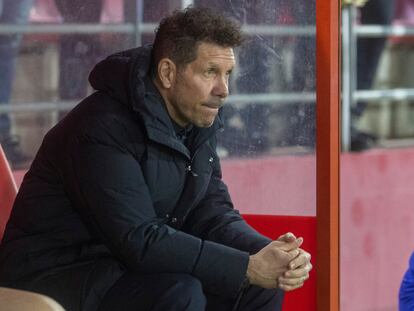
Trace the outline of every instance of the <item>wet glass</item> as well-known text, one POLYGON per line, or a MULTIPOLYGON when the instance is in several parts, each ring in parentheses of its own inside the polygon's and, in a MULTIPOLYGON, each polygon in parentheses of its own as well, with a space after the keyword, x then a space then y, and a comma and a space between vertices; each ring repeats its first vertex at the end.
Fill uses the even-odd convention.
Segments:
POLYGON ((411 69, 414 59, 414 47, 412 37, 408 35, 401 36, 394 33, 383 33, 378 26, 387 27, 400 27, 399 33, 404 32, 404 27, 412 27, 414 23, 414 5, 412 1, 398 0, 379 0, 375 1, 369 1, 362 7, 355 10, 354 21, 355 26, 367 27, 365 34, 356 34, 356 53, 355 67, 356 83, 355 99, 351 111, 351 150, 357 151, 375 148, 385 148, 409 146, 414 144, 414 111, 413 98, 414 80, 411 69))
MULTIPOLYGON (((225 130, 219 134, 218 152, 222 159, 224 177, 229 185, 237 208, 244 213, 303 215, 315 215, 315 1, 286 1, 210 1, 206 0, 186 1, 137 1, 103 0, 83 1, 50 0, 24 1, 14 1, 28 6, 24 22, 32 27, 13 48, 16 65, 10 78, 11 90, 10 98, 4 101, 2 116, 7 116, 10 122, 9 129, 1 129, 2 135, 13 138, 13 150, 6 150, 14 169, 27 169, 46 132, 83 98, 93 91, 87 81, 88 73, 98 61, 114 52, 153 42, 154 29, 162 17, 189 4, 196 6, 207 6, 217 10, 241 23, 246 35, 246 43, 236 50, 237 66, 230 80, 230 95, 221 113, 225 130), (38 25, 45 25, 45 31, 39 30, 38 25)), ((3 27, 10 30, 12 36, 14 29, 3 27)))
POLYGON ((400 88, 401 97, 414 87, 412 71, 408 73, 413 55, 411 38, 382 33, 384 26, 409 27, 413 25, 410 21, 412 1, 368 1, 363 8, 355 9, 359 21, 353 25, 367 31, 364 35, 357 34, 356 60, 357 86, 355 106, 351 109, 351 150, 341 154, 341 201, 340 218, 341 241, 340 256, 341 280, 341 310, 398 310, 398 301, 399 289, 412 252, 413 226, 414 220, 412 210, 414 175, 413 167, 414 155, 412 146, 413 128, 413 112, 412 99, 395 100, 388 95, 400 88), (369 135, 373 135, 376 139, 373 144, 369 135), (390 151, 387 147, 399 147, 390 151), (377 92, 386 90, 388 93, 377 92))
POLYGON ((219 141, 218 150, 222 160, 224 178, 228 184, 237 209, 244 213, 290 215, 316 215, 315 182, 315 87, 316 83, 315 52, 315 1, 195 1, 199 6, 208 4, 240 22, 246 34, 246 43, 236 50, 238 64, 230 82, 230 95, 222 113, 224 124, 224 131, 218 135, 219 141))

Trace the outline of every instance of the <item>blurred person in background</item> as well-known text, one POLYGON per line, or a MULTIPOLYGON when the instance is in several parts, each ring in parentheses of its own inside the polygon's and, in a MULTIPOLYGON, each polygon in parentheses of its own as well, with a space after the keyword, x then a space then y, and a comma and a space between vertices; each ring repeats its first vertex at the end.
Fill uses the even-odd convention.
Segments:
MULTIPOLYGON (((71 34, 63 34, 60 36, 59 53, 59 98, 64 101, 79 100, 87 95, 87 77, 94 64, 98 61, 101 56, 101 47, 100 36, 97 34, 80 34, 75 33, 71 34)), ((103 6, 103 0, 90 0, 86 1, 80 0, 55 0, 56 6, 62 17, 64 23, 82 24, 83 23, 99 23, 103 6)), ((61 113, 61 117, 66 113, 61 113)))
MULTIPOLYGON (((9 104, 12 90, 12 86, 14 79, 17 56, 22 38, 22 34, 11 33, 6 34, 0 34, 0 105, 4 105, 9 104)), ((16 168, 28 161, 29 157, 23 153, 20 147, 18 137, 12 134, 10 114, 6 113, 0 113, 0 142, 5 152, 8 159, 13 167, 16 168)), ((0 24, 8 24, 17 25, 26 24, 28 21, 30 10, 33 4, 33 0, 0 0, 0 24)))
MULTIPOLYGON (((386 66, 384 71, 388 74, 381 76, 381 86, 387 89, 406 88, 414 88, 414 76, 413 72, 414 62, 414 36, 390 36, 387 48, 388 62, 385 62, 386 66)), ((414 129, 412 108, 413 100, 411 99, 399 100, 398 105, 389 102, 391 109, 391 120, 392 124, 390 136, 394 138, 412 137, 414 133, 414 129)), ((393 18, 393 25, 409 27, 414 27, 414 0, 395 0, 395 14, 393 18)))
POLYGON ((399 296, 399 311, 414 311, 414 251, 410 258, 409 262, 409 266, 404 276, 400 287, 399 296))
POLYGON ((223 125, 218 113, 228 95, 229 77, 235 65, 234 48, 244 41, 239 25, 208 9, 190 8, 172 14, 161 21, 153 46, 147 45, 114 54, 97 64, 88 78, 96 92, 86 98, 48 132, 19 190, 0 248, 0 285, 29 290, 49 295, 71 311, 185 310, 189 311, 210 310, 256 310, 269 311, 282 310, 283 292, 300 288, 308 278, 311 269, 310 254, 300 248, 304 240, 288 233, 273 241, 259 233, 246 223, 234 207, 227 188, 222 179, 220 160, 216 152, 216 133, 223 125))
MULTIPOLYGON (((386 37, 380 37, 376 38, 357 38, 357 90, 366 90, 371 89, 377 70, 379 61, 387 39, 386 37)), ((394 16, 394 0, 343 0, 343 4, 354 5, 359 7, 359 20, 361 25, 390 25, 394 16)), ((355 106, 351 108, 351 151, 359 151, 371 148, 375 145, 376 141, 375 135, 361 131, 357 128, 356 124, 365 110, 367 103, 362 101, 358 101, 355 106)))

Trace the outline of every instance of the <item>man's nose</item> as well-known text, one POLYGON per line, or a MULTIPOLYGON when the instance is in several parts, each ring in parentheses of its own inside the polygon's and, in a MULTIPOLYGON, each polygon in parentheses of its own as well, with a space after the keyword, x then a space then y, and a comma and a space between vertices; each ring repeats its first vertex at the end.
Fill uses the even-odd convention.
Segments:
POLYGON ((215 85, 213 89, 213 94, 214 96, 218 96, 224 99, 225 98, 229 95, 228 84, 228 80, 227 76, 223 77, 217 77, 215 85))

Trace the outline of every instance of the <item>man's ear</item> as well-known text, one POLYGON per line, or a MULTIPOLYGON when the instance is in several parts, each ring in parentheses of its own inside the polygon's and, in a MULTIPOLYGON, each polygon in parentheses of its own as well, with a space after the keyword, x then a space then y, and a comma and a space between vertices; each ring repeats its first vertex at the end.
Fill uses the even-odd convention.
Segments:
POLYGON ((176 66, 172 60, 168 58, 164 58, 159 61, 158 66, 158 76, 163 87, 167 89, 171 88, 172 84, 173 85, 176 78, 177 70, 176 66))

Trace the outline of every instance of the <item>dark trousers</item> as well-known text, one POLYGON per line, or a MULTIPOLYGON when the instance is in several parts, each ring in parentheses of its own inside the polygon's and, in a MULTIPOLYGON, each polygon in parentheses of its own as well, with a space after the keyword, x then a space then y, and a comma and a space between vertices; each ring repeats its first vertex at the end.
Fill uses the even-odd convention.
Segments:
POLYGON ((109 258, 104 258, 93 261, 54 269, 53 271, 43 272, 11 287, 33 291, 47 295, 55 299, 68 311, 175 311, 201 311, 205 310, 212 311, 251 311, 255 310, 266 311, 280 311, 283 300, 283 290, 268 290, 252 286, 243 294, 238 302, 238 308, 234 308, 237 300, 212 295, 204 292, 200 281, 188 274, 179 274, 171 273, 143 275, 127 271, 116 261, 109 258))
POLYGON ((283 292, 279 290, 267 290, 252 285, 244 294, 240 300, 238 308, 234 309, 235 301, 203 292, 202 286, 199 280, 187 274, 174 274, 163 274, 141 275, 127 274, 120 278, 104 297, 98 311, 111 311, 115 310, 132 311, 163 311, 167 310, 172 311, 199 311, 203 310, 214 311, 234 310, 247 311, 259 310, 264 311, 270 311, 281 310, 283 296, 283 292))

